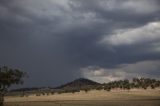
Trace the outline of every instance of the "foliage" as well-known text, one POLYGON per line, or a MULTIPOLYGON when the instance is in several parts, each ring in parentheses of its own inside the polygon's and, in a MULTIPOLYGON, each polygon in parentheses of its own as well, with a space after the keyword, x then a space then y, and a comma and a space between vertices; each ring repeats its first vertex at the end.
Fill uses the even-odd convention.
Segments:
POLYGON ((104 84, 106 90, 106 87, 108 87, 112 89, 116 88, 125 89, 130 90, 128 89, 135 88, 141 88, 145 89, 150 88, 155 89, 156 87, 160 87, 160 81, 154 79, 146 78, 133 78, 132 81, 126 80, 122 80, 110 82, 106 84, 104 84))
POLYGON ((24 77, 25 73, 17 69, 12 69, 5 66, 1 68, 0 69, 0 106, 3 106, 4 96, 10 86, 16 84, 17 85, 18 84, 22 84, 23 83, 23 79, 22 78, 24 77))

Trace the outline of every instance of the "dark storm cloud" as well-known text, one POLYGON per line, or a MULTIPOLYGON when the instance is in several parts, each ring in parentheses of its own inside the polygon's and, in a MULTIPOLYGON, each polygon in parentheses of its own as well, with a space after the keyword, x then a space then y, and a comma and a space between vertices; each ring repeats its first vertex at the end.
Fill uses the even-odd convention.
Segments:
MULTIPOLYGON (((136 29, 136 28, 144 30, 143 27, 148 25, 148 23, 159 22, 160 16, 159 14, 160 10, 159 6, 160 4, 158 0, 117 0, 68 0, 26 0, 0 0, 0 63, 2 65, 8 65, 12 67, 21 68, 26 71, 27 71, 30 77, 25 84, 31 86, 35 85, 39 86, 48 85, 56 85, 81 76, 81 69, 91 66, 97 66, 105 69, 112 68, 116 71, 115 67, 124 64, 135 64, 136 62, 147 61, 156 61, 158 65, 160 58, 158 44, 159 46, 159 37, 155 36, 154 38, 158 38, 156 42, 155 39, 151 41, 146 40, 145 45, 132 43, 132 45, 124 44, 115 45, 111 43, 106 43, 106 39, 112 39, 117 31, 121 30, 130 34, 132 32, 128 32, 128 29, 136 29)), ((126 34, 121 34, 126 36, 126 39, 130 39, 126 34)), ((153 71, 155 72, 153 76, 157 74, 157 71, 153 71)), ((124 40, 120 37, 119 39, 124 40)))
POLYGON ((114 21, 116 24, 116 22, 120 23, 125 23, 129 25, 132 24, 144 24, 147 22, 149 22, 155 20, 155 18, 159 18, 160 15, 158 13, 160 12, 159 7, 160 2, 157 0, 149 1, 151 0, 142 0, 138 1, 128 0, 98 0, 92 0, 92 2, 89 1, 91 0, 79 0, 81 1, 76 0, 77 1, 73 0, 73 3, 71 3, 71 7, 78 11, 86 13, 87 12, 93 12, 97 14, 97 16, 102 18, 105 19, 114 21))

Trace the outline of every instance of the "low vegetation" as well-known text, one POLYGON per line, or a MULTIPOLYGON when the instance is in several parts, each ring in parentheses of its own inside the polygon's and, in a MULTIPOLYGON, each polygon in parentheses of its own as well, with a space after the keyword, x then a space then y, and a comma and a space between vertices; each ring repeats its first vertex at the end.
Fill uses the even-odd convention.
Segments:
POLYGON ((103 89, 104 88, 106 90, 110 90, 116 88, 122 89, 126 89, 128 90, 134 88, 141 88, 145 89, 149 88, 153 89, 159 87, 160 87, 160 81, 155 79, 145 78, 133 78, 133 79, 132 81, 126 80, 122 80, 110 82, 106 84, 103 84, 102 87, 101 85, 99 89, 103 89))
POLYGON ((126 90, 135 89, 133 88, 139 89, 143 89, 145 90, 149 88, 150 89, 154 89, 160 87, 160 81, 155 79, 145 78, 134 78, 131 80, 130 81, 126 79, 126 80, 113 81, 108 83, 101 84, 87 79, 81 78, 76 80, 75 80, 71 82, 55 88, 32 88, 25 88, 21 89, 13 90, 7 94, 11 96, 18 95, 22 96, 20 97, 28 96, 34 94, 37 96, 52 95, 56 94, 69 93, 73 93, 73 94, 77 92, 84 91, 87 93, 88 91, 93 90, 105 90, 109 92, 110 91, 114 89, 126 90))

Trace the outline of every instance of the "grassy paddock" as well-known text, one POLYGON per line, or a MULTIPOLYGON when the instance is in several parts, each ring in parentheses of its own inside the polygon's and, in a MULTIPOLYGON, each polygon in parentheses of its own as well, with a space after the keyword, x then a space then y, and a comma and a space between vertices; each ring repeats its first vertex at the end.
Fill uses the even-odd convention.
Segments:
POLYGON ((83 92, 72 94, 73 93, 57 94, 45 96, 38 96, 32 95, 28 97, 6 97, 5 100, 5 106, 160 106, 160 90, 141 90, 123 91, 114 91, 108 92, 101 90, 103 91, 91 91, 87 93, 83 92))
POLYGON ((112 100, 104 101, 105 100, 101 101, 99 100, 97 101, 90 100, 88 101, 60 101, 44 102, 24 102, 6 103, 5 106, 160 106, 160 100, 114 100, 116 101, 112 100))

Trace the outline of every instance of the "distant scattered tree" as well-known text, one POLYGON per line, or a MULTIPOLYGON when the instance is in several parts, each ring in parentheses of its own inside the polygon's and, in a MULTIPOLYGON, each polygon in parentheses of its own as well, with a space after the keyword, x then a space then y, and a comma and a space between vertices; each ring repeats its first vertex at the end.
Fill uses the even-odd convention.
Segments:
POLYGON ((36 96, 41 96, 41 94, 40 93, 36 93, 36 96))
MULTIPOLYGON (((160 81, 155 79, 145 78, 134 78, 131 80, 126 80, 128 79, 122 80, 114 81, 106 83, 100 84, 99 83, 91 85, 83 84, 77 81, 73 83, 68 83, 72 85, 70 86, 65 86, 64 88, 62 87, 63 88, 53 89, 51 91, 51 87, 50 89, 46 89, 41 91, 41 90, 35 95, 39 96, 41 95, 45 95, 48 94, 46 95, 52 94, 52 95, 56 93, 60 94, 63 93, 73 93, 83 91, 87 93, 88 91, 93 90, 102 90, 111 91, 112 89, 116 89, 129 90, 133 88, 141 88, 146 89, 150 88, 154 89, 158 87, 160 87, 160 81)), ((19 77, 17 76, 15 77, 18 77, 18 83, 10 83, 13 84, 19 84, 21 82, 21 78, 24 76, 19 77)), ((3 82, 2 79, 4 80, 5 79, 1 77, 4 74, 0 74, 1 75, 0 77, 0 87, 2 84, 1 82, 3 82)), ((36 92, 37 88, 32 89, 30 90, 35 90, 36 92)), ((23 72, 20 71, 20 72, 23 76, 23 72)), ((11 70, 15 73, 17 71, 13 70, 15 71, 11 70)), ((83 82, 84 84, 86 80, 83 80, 83 82)), ((6 71, 0 71, 1 73, 6 71)), ((2 69, 0 70, 2 70, 6 69, 4 68, 2 69)), ((5 82, 4 84, 6 85, 7 83, 5 82)), ((8 68, 7 70, 9 70, 8 68)), ((6 78, 8 78, 7 76, 6 78)), ((1 86, 0 88, 2 88, 1 86)), ((22 90, 24 90, 23 88, 22 90)), ((27 92, 27 89, 26 90, 27 92)))
POLYGON ((12 69, 5 66, 1 68, 0 69, 0 106, 3 106, 4 102, 3 104, 4 100, 4 95, 5 95, 7 91, 10 86, 16 84, 16 85, 19 84, 23 84, 23 78, 25 74, 25 73, 20 70, 16 69, 12 69))
POLYGON ((153 85, 150 86, 152 87, 150 88, 155 89, 155 86, 153 85))
MULTIPOLYGON (((100 86, 104 86, 104 90, 109 91, 112 89, 118 88, 123 89, 129 90, 133 88, 140 88, 147 89, 149 87, 153 89, 157 88, 155 87, 160 87, 160 81, 154 79, 146 78, 133 78, 132 81, 126 80, 113 81, 108 83, 106 83, 100 86)), ((97 90, 99 90, 98 88, 97 90)))
POLYGON ((111 90, 111 87, 107 86, 106 87, 105 85, 104 90, 109 91, 111 90))
POLYGON ((88 89, 84 89, 85 92, 87 93, 89 90, 88 89))
POLYGON ((102 90, 103 88, 103 86, 101 85, 97 86, 94 88, 97 90, 102 90))
POLYGON ((51 91, 51 95, 54 95, 56 93, 53 91, 51 91))

